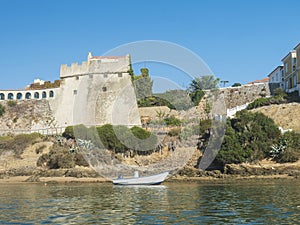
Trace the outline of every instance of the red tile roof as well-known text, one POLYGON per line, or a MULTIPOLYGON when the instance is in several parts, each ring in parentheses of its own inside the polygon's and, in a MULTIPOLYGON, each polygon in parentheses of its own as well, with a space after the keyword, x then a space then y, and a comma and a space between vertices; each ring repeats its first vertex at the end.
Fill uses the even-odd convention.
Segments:
POLYGON ((248 84, 262 83, 266 83, 269 82, 270 78, 268 77, 266 78, 262 78, 264 79, 257 80, 247 83, 248 84))

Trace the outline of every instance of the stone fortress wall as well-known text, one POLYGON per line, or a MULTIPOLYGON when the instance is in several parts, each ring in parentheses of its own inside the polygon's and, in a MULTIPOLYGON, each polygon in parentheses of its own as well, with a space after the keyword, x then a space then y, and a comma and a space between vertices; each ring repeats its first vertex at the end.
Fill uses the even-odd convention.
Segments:
MULTIPOLYGON (((32 90, 28 90, 0 91, 0 101, 15 100, 21 100, 17 102, 36 101, 35 105, 41 105, 38 107, 34 107, 32 113, 39 115, 43 115, 39 121, 33 120, 31 127, 27 122, 26 126, 22 127, 22 123, 18 124, 19 129, 43 130, 44 129, 62 128, 72 125, 84 124, 88 126, 97 125, 111 124, 115 125, 140 126, 141 124, 136 98, 130 75, 127 73, 130 68, 130 56, 102 57, 93 56, 90 52, 86 61, 79 64, 74 62, 71 66, 65 65, 61 65, 59 87, 46 89, 32 90), (38 104, 41 100, 44 104, 38 104)), ((270 95, 270 88, 268 83, 257 83, 235 87, 222 88, 218 91, 224 95, 226 104, 227 111, 235 111, 258 98, 270 95)), ((0 127, 0 130, 10 129, 14 126, 7 126, 5 121, 0 127)), ((10 117, 5 120, 10 120, 10 117)), ((15 125, 10 122, 9 124, 15 125)))
POLYGON ((252 84, 248 84, 236 87, 234 87, 220 88, 220 93, 224 95, 227 109, 231 109, 252 102, 257 99, 263 97, 267 97, 271 95, 269 84, 270 83, 256 83, 252 84))
MULTIPOLYGON (((72 125, 84 124, 88 126, 95 125, 102 125, 107 124, 132 126, 141 124, 133 86, 128 71, 130 68, 130 56, 104 57, 93 57, 91 53, 89 53, 87 61, 80 64, 74 62, 71 66, 65 65, 61 65, 60 72, 60 87, 56 88, 39 90, 27 90, 5 91, 0 91, 0 101, 15 100, 42 100, 48 103, 51 114, 55 118, 55 122, 52 121, 51 126, 60 127, 64 127, 72 125)), ((40 123, 35 123, 33 127, 37 130, 40 129, 51 128, 50 124, 40 123)))

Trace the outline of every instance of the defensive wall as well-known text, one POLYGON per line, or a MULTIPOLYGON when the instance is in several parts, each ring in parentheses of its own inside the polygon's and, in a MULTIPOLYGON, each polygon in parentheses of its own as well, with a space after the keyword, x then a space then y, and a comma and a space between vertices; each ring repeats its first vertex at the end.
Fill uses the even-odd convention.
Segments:
MULTIPOLYGON (((141 125, 135 94, 131 78, 128 72, 130 68, 130 56, 102 57, 93 56, 89 52, 87 61, 80 64, 74 63, 70 65, 61 65, 60 70, 60 87, 40 90, 12 90, 0 91, 0 101, 15 100, 20 101, 25 100, 46 101, 49 112, 54 119, 51 123, 51 127, 44 123, 40 123, 32 125, 31 129, 39 130, 57 127, 64 127, 72 125, 84 124, 88 126, 110 124, 116 125, 137 126, 141 125)), ((0 127, 0 129, 6 129, 6 127, 0 127)))
MULTIPOLYGON (((0 91, 0 101, 16 100, 19 102, 29 102, 34 101, 28 109, 33 118, 22 121, 20 112, 15 112, 15 120, 20 122, 15 123, 9 116, 1 123, 0 130, 13 129, 40 130, 62 128, 72 125, 84 124, 88 126, 110 124, 117 125, 136 126, 140 126, 141 123, 136 98, 131 78, 128 72, 130 68, 130 56, 101 57, 95 56, 89 53, 86 61, 80 64, 76 63, 69 65, 61 65, 60 70, 60 74, 59 87, 53 88, 34 90, 10 90, 0 91), (38 121, 38 117, 43 118, 38 121)), ((265 97, 270 95, 270 88, 268 83, 257 83, 236 87, 222 88, 218 90, 220 94, 224 95, 227 111, 230 115, 243 108, 249 103, 260 97, 265 97)), ((26 117, 30 117, 29 113, 26 117)))

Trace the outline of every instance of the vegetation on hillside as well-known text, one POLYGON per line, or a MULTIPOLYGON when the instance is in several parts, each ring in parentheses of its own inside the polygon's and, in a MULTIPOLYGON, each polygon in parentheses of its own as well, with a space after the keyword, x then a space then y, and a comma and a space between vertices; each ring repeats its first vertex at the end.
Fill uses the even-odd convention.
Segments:
POLYGON ((280 88, 278 88, 274 90, 274 95, 271 97, 267 98, 265 97, 257 99, 248 105, 247 109, 250 110, 256 108, 273 104, 281 104, 293 102, 300 102, 298 91, 297 91, 290 93, 286 93, 280 88))
POLYGON ((86 161, 81 153, 77 151, 75 152, 70 151, 70 149, 59 145, 57 144, 53 146, 51 150, 48 154, 44 154, 39 158, 37 162, 37 166, 44 167, 46 167, 50 169, 55 169, 72 168, 76 166, 76 165, 80 166, 84 166, 86 167, 90 165, 86 162, 86 161))
POLYGON ((289 132, 282 135, 277 126, 275 125, 273 120, 258 112, 254 113, 244 110, 237 113, 236 118, 227 121, 227 128, 221 148, 215 159, 215 163, 222 165, 233 163, 237 164, 245 162, 255 162, 267 158, 271 158, 278 162, 293 162, 300 159, 300 135, 293 132, 289 132), (274 153, 274 148, 281 149, 281 150, 274 153))
POLYGON ((3 106, 0 102, 0 117, 4 115, 5 111, 5 106, 3 106))
POLYGON ((199 78, 196 78, 191 82, 189 87, 188 89, 191 100, 194 104, 196 106, 198 106, 199 103, 204 96, 205 94, 204 90, 213 90, 217 89, 220 79, 213 76, 203 76, 199 78))
POLYGON ((43 136, 37 133, 33 133, 31 134, 22 134, 14 136, 0 136, 0 156, 3 152, 7 151, 11 151, 13 152, 15 157, 19 158, 22 154, 26 148, 42 139, 44 137, 43 136))
POLYGON ((149 132, 139 127, 135 126, 131 128, 127 128, 126 126, 115 126, 108 124, 99 127, 95 127, 87 128, 82 125, 77 126, 73 127, 71 126, 66 128, 65 132, 63 134, 64 137, 73 139, 77 138, 92 141, 95 146, 99 148, 104 148, 112 151, 115 153, 125 153, 129 151, 133 151, 137 153, 144 154, 149 154, 154 151, 157 144, 157 137, 149 132))
POLYGON ((149 75, 149 70, 146 68, 141 68, 141 75, 137 76, 132 75, 132 79, 135 90, 136 96, 138 100, 151 96, 152 96, 152 93, 153 81, 152 81, 150 76, 149 75))
MULTIPOLYGON (((132 81, 133 80, 139 107, 167 106, 171 109, 182 110, 186 110, 194 106, 198 106, 199 103, 205 94, 204 90, 216 89, 220 80, 213 77, 215 76, 203 76, 199 78, 192 80, 187 90, 169 90, 163 93, 156 94, 152 94, 152 90, 153 82, 150 77, 148 69, 142 67, 140 76, 136 76, 132 75, 132 81)), ((131 71, 132 74, 134 73, 131 71)))

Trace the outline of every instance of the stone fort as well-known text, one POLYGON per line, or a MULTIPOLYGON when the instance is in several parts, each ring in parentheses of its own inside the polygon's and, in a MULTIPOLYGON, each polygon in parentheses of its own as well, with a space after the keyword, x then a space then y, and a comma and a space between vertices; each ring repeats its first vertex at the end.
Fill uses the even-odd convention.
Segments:
MULTIPOLYGON (((8 100, 19 100, 16 102, 34 102, 34 108, 43 114, 47 114, 48 120, 48 124, 44 121, 34 122, 31 127, 26 127, 26 129, 36 130, 57 127, 64 127, 72 125, 83 124, 88 126, 109 124, 118 125, 126 125, 128 126, 141 125, 134 89, 131 81, 131 77, 128 72, 131 64, 129 55, 123 56, 93 56, 89 53, 86 61, 82 62, 81 64, 75 63, 71 65, 61 65, 60 70, 60 80, 55 82, 56 84, 46 88, 38 88, 34 86, 23 90, 10 90, 0 91, 0 101, 7 104, 8 100)), ((14 129, 25 129, 25 127, 20 126, 14 129)), ((5 127, 1 126, 2 130, 5 127)))
MULTIPOLYGON (((45 134, 51 133, 59 133, 63 132, 65 127, 73 125, 83 124, 87 126, 97 126, 107 124, 133 126, 141 126, 141 120, 131 77, 128 72, 130 70, 131 62, 129 55, 123 56, 93 56, 89 53, 86 61, 80 64, 76 63, 69 65, 61 65, 60 70, 60 79, 52 83, 47 81, 42 85, 32 84, 30 87, 23 90, 0 90, 0 102, 6 106, 10 111, 4 114, 0 121, 0 134, 13 133, 37 132, 45 134), (16 107, 9 107, 10 99, 18 103, 16 107)), ((258 98, 270 95, 269 83, 258 83, 256 84, 250 84, 239 87, 221 88, 220 93, 224 94, 228 117, 236 112, 246 107, 251 102, 258 98)))

